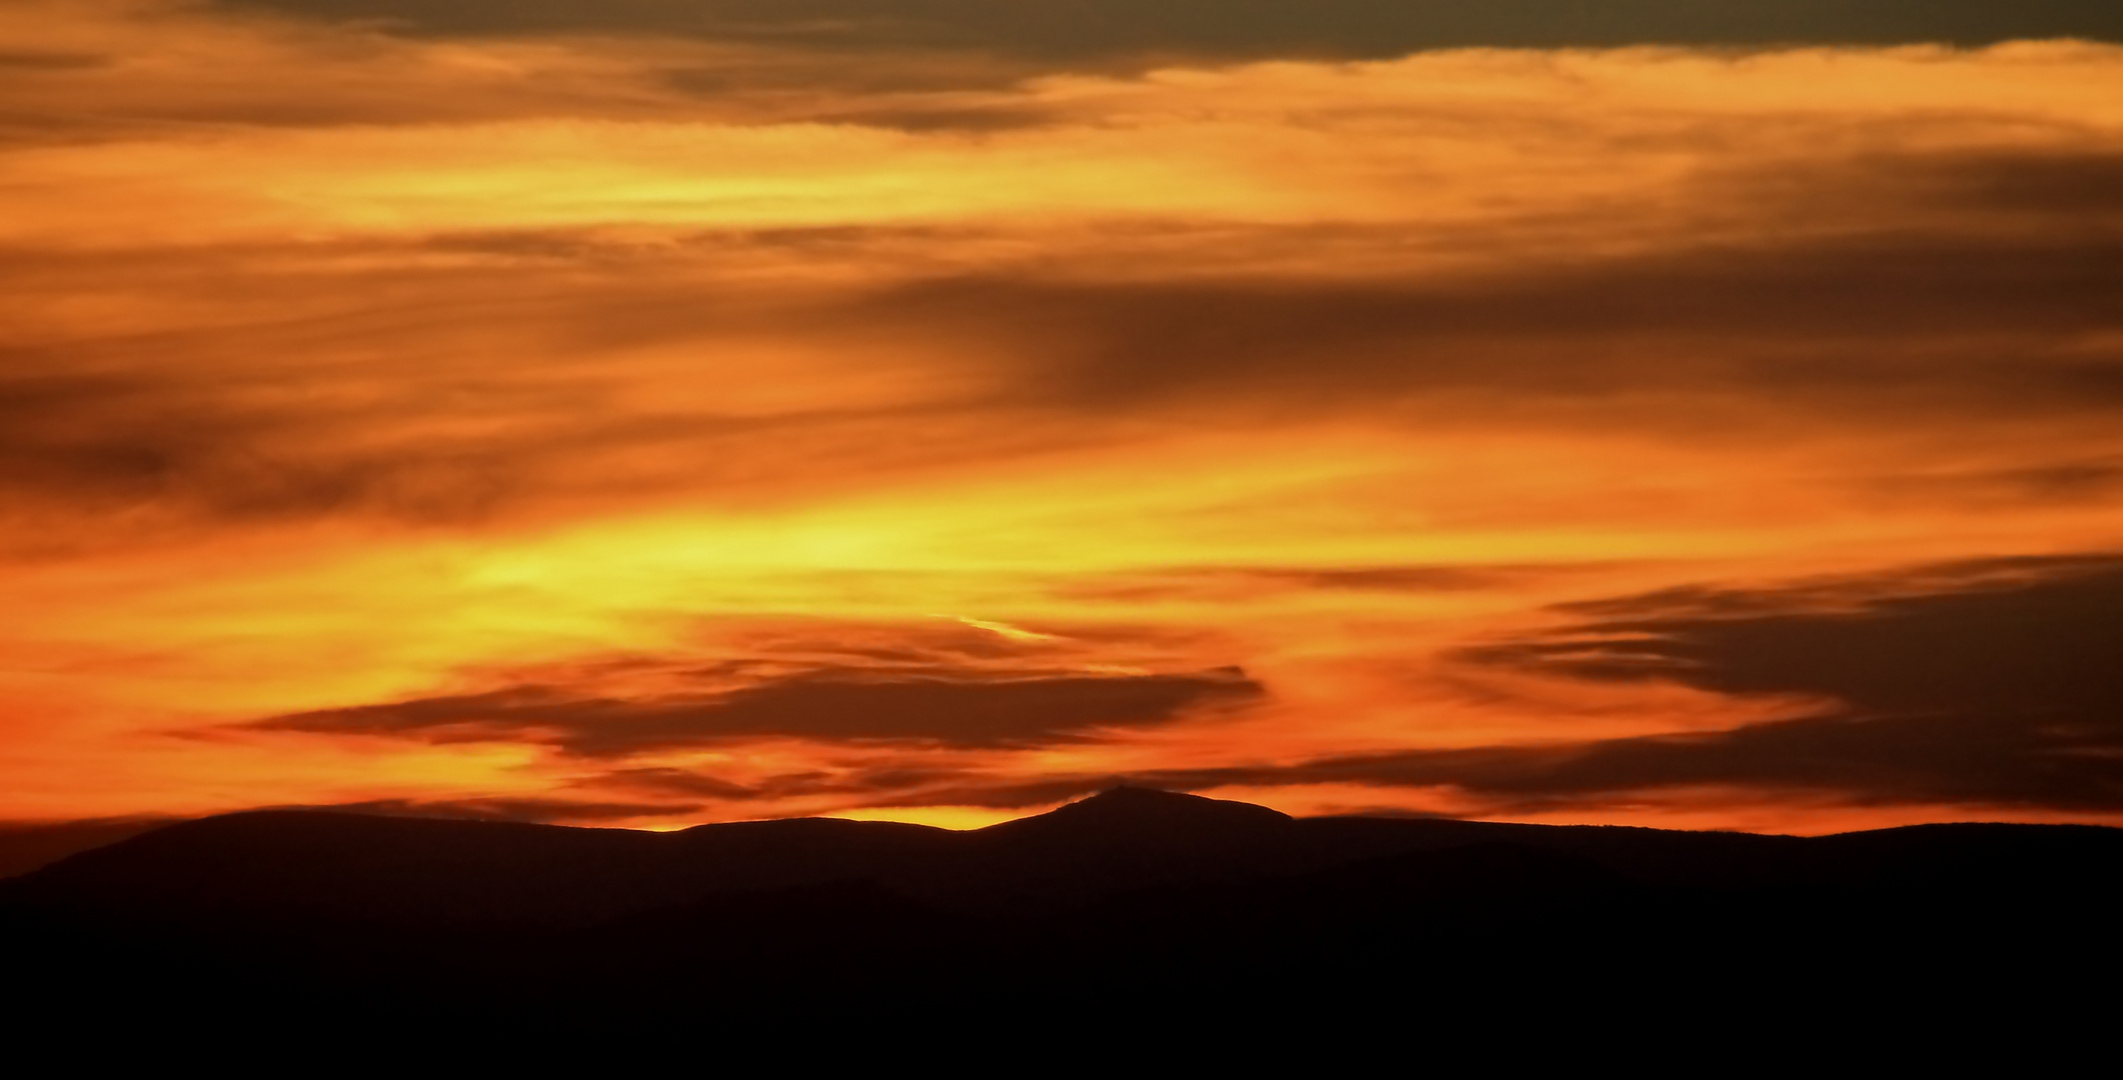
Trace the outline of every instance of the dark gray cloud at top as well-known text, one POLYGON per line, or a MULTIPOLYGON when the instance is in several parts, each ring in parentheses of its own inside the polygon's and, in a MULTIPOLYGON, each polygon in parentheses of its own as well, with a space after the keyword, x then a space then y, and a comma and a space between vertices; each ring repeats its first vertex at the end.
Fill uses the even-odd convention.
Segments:
POLYGON ((1373 58, 1435 48, 1612 46, 1647 44, 1747 46, 1797 44, 1942 42, 1969 45, 2013 39, 2069 37, 2123 41, 2123 7, 2100 0, 1602 0, 1489 0, 1480 4, 1436 0, 783 0, 246 0, 246 4, 335 19, 389 20, 414 31, 449 34, 568 32, 675 33, 824 46, 960 48, 1062 62, 1163 55, 1232 57, 1301 56, 1373 58))
POLYGON ((495 691, 282 715, 243 725, 254 730, 402 737, 432 742, 543 741, 572 756, 606 758, 710 744, 737 738, 785 737, 829 741, 894 741, 970 747, 1024 746, 1079 739, 1095 729, 1151 726, 1170 721, 1192 707, 1245 701, 1262 695, 1262 687, 1234 668, 1187 674, 1141 675, 1067 675, 998 679, 959 675, 928 677, 817 673, 720 693, 635 699, 585 694, 563 686, 523 685, 495 691))

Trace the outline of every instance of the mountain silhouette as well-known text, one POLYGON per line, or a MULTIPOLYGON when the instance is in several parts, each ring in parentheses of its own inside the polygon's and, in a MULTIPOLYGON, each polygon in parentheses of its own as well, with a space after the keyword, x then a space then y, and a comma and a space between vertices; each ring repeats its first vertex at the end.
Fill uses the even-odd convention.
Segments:
POLYGON ((1813 994, 1968 995, 1974 970, 1991 986, 2064 986, 2066 972, 2118 958, 2112 899, 2123 880, 2123 830, 2086 826, 1939 825, 1813 838, 1363 817, 1297 819, 1253 805, 1125 786, 1038 816, 964 833, 905 824, 809 819, 708 825, 667 833, 301 811, 258 811, 179 823, 75 855, 0 885, 0 919, 18 981, 50 990, 42 1008, 80 999, 135 1019, 243 1015, 286 1024, 532 1022, 609 1030, 647 1023, 908 1022, 948 1000, 953 1015, 997 1023, 1187 1008, 1321 1018, 1382 1007, 1448 1009, 1537 987, 1602 987, 1602 1000, 1657 1000, 1672 1008, 1753 1002, 1803 981, 1813 994))
POLYGON ((1116 843, 1154 837, 1195 840, 1213 835, 1276 829, 1294 820, 1288 815, 1257 805, 1131 785, 1120 785, 1044 814, 1003 823, 986 830, 996 835, 1024 835, 1042 833, 1108 833, 1116 843))

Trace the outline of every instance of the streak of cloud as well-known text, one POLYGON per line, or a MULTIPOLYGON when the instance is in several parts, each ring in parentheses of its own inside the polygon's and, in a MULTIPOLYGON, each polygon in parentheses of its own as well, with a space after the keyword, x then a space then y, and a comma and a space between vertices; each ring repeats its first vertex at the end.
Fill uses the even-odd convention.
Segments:
POLYGON ((771 682, 710 697, 637 701, 576 697, 563 687, 531 687, 283 715, 247 724, 251 730, 421 738, 437 741, 550 741, 566 755, 599 758, 711 745, 741 738, 784 737, 823 741, 900 741, 967 747, 1025 746, 1084 738, 1100 730, 1167 723, 1191 708, 1250 700, 1263 691, 1238 671, 1182 675, 1091 676, 979 681, 939 678, 804 677, 771 682))
POLYGON ((249 0, 252 6, 341 19, 384 20, 419 32, 473 34, 573 31, 676 34, 804 41, 828 48, 935 47, 987 50, 1064 62, 1174 55, 1209 58, 1276 56, 1384 57, 1417 50, 1477 46, 1557 47, 1641 44, 1782 45, 1797 43, 1989 42, 2016 38, 2075 36, 2114 39, 2123 35, 2123 19, 2097 5, 2071 0, 2031 0, 2006 7, 1974 0, 1822 2, 1815 0, 1731 0, 1713 5, 1657 0, 1610 0, 1593 8, 1560 0, 1499 0, 1476 7, 1380 0, 1071 0, 1023 0, 1007 5, 931 0, 804 0, 716 0, 712 3, 633 0, 526 3, 489 0, 249 0))
POLYGON ((1647 798, 1698 806, 1711 827, 1747 800, 1813 799, 1809 829, 1844 812, 2110 815, 2113 689, 2101 680, 2123 457, 2123 49, 2100 41, 2115 22, 2086 5, 1608 5, 1590 22, 1547 5, 1231 4, 606 4, 21 0, 0 19, 0 607, 0 815, 43 821, 327 803, 643 825, 790 813, 1013 813, 1126 777, 1332 807, 1621 816, 1647 798))

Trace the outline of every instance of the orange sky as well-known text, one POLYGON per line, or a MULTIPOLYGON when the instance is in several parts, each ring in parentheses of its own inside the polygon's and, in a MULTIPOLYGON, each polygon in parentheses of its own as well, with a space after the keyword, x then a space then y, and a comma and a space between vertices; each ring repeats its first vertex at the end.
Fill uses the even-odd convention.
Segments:
POLYGON ((1459 50, 1374 61, 1181 62, 1111 69, 881 49, 859 56, 673 34, 436 35, 159 0, 9 2, 0 21, 0 611, 0 819, 44 820, 330 804, 641 826, 820 813, 975 825, 1039 810, 1124 777, 1308 813, 1387 809, 1513 819, 1813 831, 1930 820, 2123 820, 2123 289, 2123 47, 2063 40, 1952 48, 1459 50))

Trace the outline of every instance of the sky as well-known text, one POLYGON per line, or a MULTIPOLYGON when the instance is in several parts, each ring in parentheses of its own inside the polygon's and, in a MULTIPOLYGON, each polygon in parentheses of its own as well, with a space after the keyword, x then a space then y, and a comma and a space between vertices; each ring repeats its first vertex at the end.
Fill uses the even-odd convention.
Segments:
POLYGON ((984 826, 1128 782, 1262 803, 1294 814, 1383 813, 1811 833, 1947 820, 2123 822, 2123 13, 2110 3, 1429 3, 1160 0, 619 0, 0 0, 0 824, 82 822, 295 805, 648 828, 807 814, 984 826))

